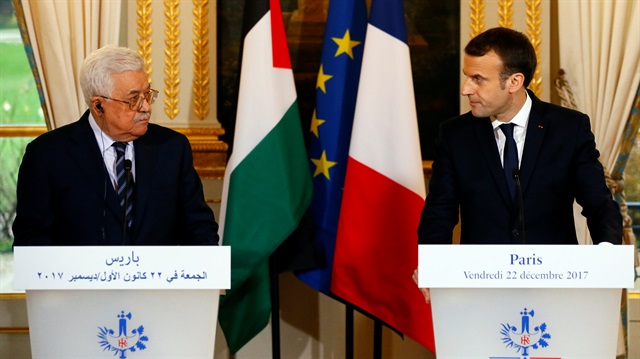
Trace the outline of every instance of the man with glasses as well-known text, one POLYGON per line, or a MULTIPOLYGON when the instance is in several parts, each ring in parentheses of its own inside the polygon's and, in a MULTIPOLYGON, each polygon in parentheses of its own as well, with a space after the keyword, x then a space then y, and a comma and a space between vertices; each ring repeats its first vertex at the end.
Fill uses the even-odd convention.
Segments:
POLYGON ((214 245, 218 243, 217 226, 212 211, 205 201, 201 181, 194 168, 191 147, 186 137, 170 129, 149 123, 153 105, 159 91, 151 89, 142 59, 135 51, 125 48, 107 46, 93 52, 85 60, 80 73, 80 82, 85 100, 89 108, 78 121, 41 135, 28 145, 20 167, 17 192, 17 212, 13 227, 15 246, 40 245, 214 245))

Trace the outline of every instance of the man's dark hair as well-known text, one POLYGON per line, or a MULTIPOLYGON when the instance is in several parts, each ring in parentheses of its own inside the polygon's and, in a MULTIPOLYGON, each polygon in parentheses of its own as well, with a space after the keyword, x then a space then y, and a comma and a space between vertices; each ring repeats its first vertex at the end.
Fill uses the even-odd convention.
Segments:
POLYGON ((533 46, 526 35, 520 32, 510 29, 501 27, 497 27, 488 30, 476 36, 469 42, 465 48, 465 53, 470 56, 478 57, 482 56, 491 51, 495 52, 503 62, 503 67, 500 72, 501 80, 504 81, 511 75, 515 73, 522 73, 524 76, 524 88, 528 87, 533 77, 537 64, 536 54, 533 46))

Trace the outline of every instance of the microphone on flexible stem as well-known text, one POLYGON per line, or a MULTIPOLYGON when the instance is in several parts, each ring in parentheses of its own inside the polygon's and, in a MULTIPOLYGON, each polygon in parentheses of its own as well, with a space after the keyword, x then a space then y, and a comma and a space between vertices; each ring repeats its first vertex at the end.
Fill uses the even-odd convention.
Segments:
POLYGON ((131 160, 125 159, 124 162, 125 178, 126 176, 125 200, 123 212, 123 245, 126 245, 126 240, 127 224, 126 213, 128 206, 128 198, 127 193, 129 190, 130 182, 129 184, 130 178, 130 172, 132 168, 132 164, 131 160))
POLYGON ((516 185, 516 193, 519 210, 519 217, 520 231, 523 244, 526 244, 525 223, 524 218, 524 214, 523 197, 521 184, 520 177, 520 172, 518 168, 513 168, 513 177, 515 181, 516 185))

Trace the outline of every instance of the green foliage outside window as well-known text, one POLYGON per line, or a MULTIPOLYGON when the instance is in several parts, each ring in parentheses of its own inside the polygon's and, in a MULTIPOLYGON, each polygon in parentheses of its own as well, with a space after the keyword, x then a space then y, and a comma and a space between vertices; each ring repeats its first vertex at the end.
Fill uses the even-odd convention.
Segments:
MULTIPOLYGON (((22 42, 10 1, 0 0, 0 126, 39 125, 44 125, 44 119, 34 79, 22 42)), ((17 172, 26 145, 32 138, 18 138, 0 137, 0 157, 2 162, 0 174, 0 253, 11 252, 13 237, 11 230, 11 225, 15 217, 17 172)))

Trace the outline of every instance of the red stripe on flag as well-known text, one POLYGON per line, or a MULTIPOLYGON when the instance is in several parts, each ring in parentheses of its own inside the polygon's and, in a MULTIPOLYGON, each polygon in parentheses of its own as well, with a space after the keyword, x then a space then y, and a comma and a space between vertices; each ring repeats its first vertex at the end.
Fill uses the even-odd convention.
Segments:
POLYGON ((348 161, 346 178, 337 237, 332 280, 332 292, 359 307, 421 344, 431 349, 435 347, 432 326, 431 307, 425 303, 424 298, 412 278, 413 272, 417 268, 418 252, 417 229, 424 201, 420 196, 350 157, 348 161))
POLYGON ((270 0, 271 27, 273 62, 273 66, 276 68, 292 69, 287 42, 286 32, 285 34, 284 26, 280 4, 280 0, 270 0))

